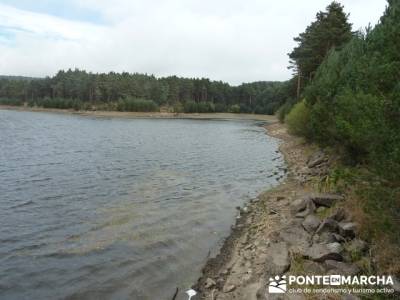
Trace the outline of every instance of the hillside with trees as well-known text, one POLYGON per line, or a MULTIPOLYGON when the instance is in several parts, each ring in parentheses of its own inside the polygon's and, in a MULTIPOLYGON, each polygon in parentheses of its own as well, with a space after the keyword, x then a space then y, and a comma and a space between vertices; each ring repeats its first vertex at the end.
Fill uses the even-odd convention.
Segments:
POLYGON ((299 44, 289 55, 298 85, 298 101, 284 119, 293 133, 304 137, 308 141, 317 144, 341 157, 341 162, 326 179, 325 183, 331 184, 337 189, 343 189, 352 195, 354 212, 356 210, 365 237, 375 245, 375 253, 379 270, 397 275, 400 271, 397 255, 400 251, 400 235, 398 231, 400 225, 400 2, 396 0, 389 0, 385 11, 379 22, 374 28, 368 27, 362 32, 351 32, 351 27, 341 5, 335 2, 328 6, 327 11, 318 13, 316 19, 296 40, 299 44))
POLYGON ((0 77, 0 103, 10 105, 23 105, 53 108, 84 110, 91 110, 95 109, 129 111, 159 111, 161 107, 174 112, 200 113, 205 112, 222 112, 272 114, 282 105, 290 85, 286 82, 262 82, 246 83, 235 87, 220 81, 213 81, 203 78, 199 79, 181 78, 174 76, 159 78, 151 75, 134 73, 107 73, 95 74, 76 69, 74 70, 60 71, 53 77, 38 79, 19 77, 0 77))

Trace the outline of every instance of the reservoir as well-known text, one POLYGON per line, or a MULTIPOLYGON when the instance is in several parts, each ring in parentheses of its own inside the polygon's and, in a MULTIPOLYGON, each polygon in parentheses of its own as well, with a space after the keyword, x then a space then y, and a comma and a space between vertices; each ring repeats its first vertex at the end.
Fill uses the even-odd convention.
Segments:
POLYGON ((279 169, 283 164, 283 159, 277 151, 279 144, 277 140, 267 136, 261 124, 254 121, 106 118, 61 114, 0 110, 0 299, 171 299, 178 287, 180 292, 177 299, 187 299, 183 292, 196 282, 206 258, 215 254, 228 234, 237 214, 236 208, 257 197, 259 193, 278 184, 283 173, 279 169))

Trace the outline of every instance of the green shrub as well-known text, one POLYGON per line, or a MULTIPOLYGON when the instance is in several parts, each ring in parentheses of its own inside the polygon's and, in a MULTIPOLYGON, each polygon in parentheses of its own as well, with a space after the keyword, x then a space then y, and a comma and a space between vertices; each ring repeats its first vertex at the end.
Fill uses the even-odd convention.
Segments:
POLYGON ((230 105, 229 112, 232 113, 240 113, 240 106, 236 104, 231 106, 230 105))
POLYGON ((152 112, 159 111, 159 107, 154 101, 150 100, 141 99, 133 98, 129 97, 129 98, 120 99, 117 104, 117 110, 120 111, 141 112, 152 112))
POLYGON ((2 105, 19 106, 23 105, 24 103, 25 102, 20 99, 16 99, 4 98, 0 98, 0 104, 2 105))
POLYGON ((291 102, 288 101, 278 109, 276 113, 278 118, 281 123, 284 123, 286 115, 288 114, 293 106, 291 103, 291 102))
POLYGON ((295 104, 289 113, 285 118, 285 122, 288 126, 289 132, 296 135, 307 137, 309 136, 309 125, 310 115, 308 107, 307 108, 306 104, 304 100, 300 102, 296 104, 295 104))
POLYGON ((179 102, 177 102, 173 104, 173 112, 176 113, 180 113, 184 112, 184 108, 182 104, 179 102))
POLYGON ((199 102, 197 103, 193 101, 187 101, 184 105, 184 112, 187 113, 208 113, 215 112, 215 107, 213 103, 209 102, 199 102))

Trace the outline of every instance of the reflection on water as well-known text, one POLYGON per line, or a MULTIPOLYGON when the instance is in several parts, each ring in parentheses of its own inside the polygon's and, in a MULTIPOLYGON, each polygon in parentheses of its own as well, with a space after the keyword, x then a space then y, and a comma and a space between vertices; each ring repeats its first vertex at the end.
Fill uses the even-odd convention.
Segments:
MULTIPOLYGON (((264 130, 252 122, 181 120, 108 119, 39 113, 0 111, 0 298, 13 299, 163 299, 171 298, 177 286, 182 292, 195 282, 210 250, 217 250, 234 220, 235 207, 254 197, 262 190, 276 184, 280 174, 273 175, 283 162, 280 154, 276 153, 277 141, 265 135, 264 130)), ((178 299, 186 299, 181 292, 178 299)))

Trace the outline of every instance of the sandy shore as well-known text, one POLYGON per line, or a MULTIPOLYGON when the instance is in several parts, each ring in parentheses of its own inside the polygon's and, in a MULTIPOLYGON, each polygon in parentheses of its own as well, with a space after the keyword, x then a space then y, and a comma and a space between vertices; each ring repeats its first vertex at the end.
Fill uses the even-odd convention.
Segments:
POLYGON ((44 112, 79 115, 97 117, 104 117, 111 118, 109 117, 132 118, 154 118, 177 119, 201 119, 208 120, 206 119, 219 120, 249 120, 262 121, 270 123, 273 123, 277 121, 276 117, 272 115, 243 114, 223 113, 180 113, 158 112, 130 112, 108 111, 78 111, 66 109, 52 109, 17 106, 0 105, 0 109, 7 110, 38 112, 44 112))

